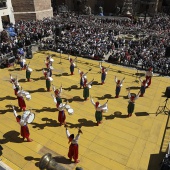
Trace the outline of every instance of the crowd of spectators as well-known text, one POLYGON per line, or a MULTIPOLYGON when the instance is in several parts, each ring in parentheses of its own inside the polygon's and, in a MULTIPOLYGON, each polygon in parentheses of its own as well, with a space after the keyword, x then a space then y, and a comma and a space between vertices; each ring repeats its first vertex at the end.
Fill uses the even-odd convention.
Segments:
POLYGON ((34 43, 39 43, 39 50, 44 48, 73 55, 97 59, 104 59, 106 55, 110 55, 108 61, 132 67, 138 67, 142 69, 146 69, 152 66, 154 71, 165 75, 169 74, 170 68, 170 54, 165 53, 170 44, 169 38, 170 32, 170 17, 165 14, 158 14, 151 18, 125 18, 101 17, 89 15, 79 17, 71 13, 66 13, 66 14, 58 15, 53 18, 48 18, 38 21, 21 21, 12 26, 12 24, 8 26, 13 28, 16 34, 15 36, 10 36, 8 32, 4 29, 1 33, 0 53, 2 56, 8 53, 12 52, 15 57, 20 53, 21 49, 34 43), (48 36, 52 34, 52 39, 43 40, 43 38, 48 36))

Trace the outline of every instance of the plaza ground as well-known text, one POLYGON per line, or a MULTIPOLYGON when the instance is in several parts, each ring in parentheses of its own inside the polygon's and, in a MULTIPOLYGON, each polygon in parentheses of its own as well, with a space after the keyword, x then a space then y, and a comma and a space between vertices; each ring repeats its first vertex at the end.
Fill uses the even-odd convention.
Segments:
MULTIPOLYGON (((85 170, 148 170, 157 170, 161 167, 159 165, 167 149, 170 136, 168 116, 163 113, 156 116, 156 112, 159 106, 164 106, 166 97, 164 95, 166 88, 170 83, 170 79, 165 77, 160 77, 156 75, 153 77, 151 86, 146 91, 145 96, 136 100, 135 111, 130 119, 127 117, 128 93, 127 88, 131 88, 131 93, 138 93, 140 86, 136 75, 141 76, 144 80, 144 72, 140 71, 136 74, 137 70, 110 64, 104 62, 103 65, 107 67, 110 65, 110 69, 107 75, 106 81, 104 85, 100 85, 101 79, 101 75, 99 67, 99 61, 90 60, 81 58, 76 62, 77 67, 84 72, 88 72, 87 77, 90 82, 94 77, 94 82, 89 94, 93 97, 94 101, 99 101, 102 105, 108 100, 108 112, 103 114, 103 122, 97 127, 94 115, 95 111, 94 107, 89 100, 83 101, 83 89, 79 89, 79 81, 80 77, 77 68, 75 68, 75 74, 70 76, 69 66, 70 66, 67 55, 63 55, 61 60, 59 54, 53 52, 45 51, 47 52, 35 53, 33 59, 27 60, 27 64, 30 60, 30 66, 33 70, 31 77, 32 81, 28 83, 25 79, 25 70, 20 71, 19 66, 6 68, 0 70, 0 132, 0 143, 2 143, 3 149, 2 161, 15 170, 38 170, 38 163, 41 157, 47 153, 51 153, 58 163, 70 170, 75 169, 75 167, 81 167, 85 170), (53 73, 53 83, 58 89, 62 83, 63 89, 62 97, 64 101, 68 100, 70 105, 74 110, 74 114, 69 116, 66 110, 66 121, 70 132, 76 135, 79 127, 81 127, 83 133, 80 137, 79 144, 79 154, 80 164, 75 164, 70 162, 67 156, 69 144, 66 135, 64 126, 60 126, 57 118, 58 112, 51 96, 52 92, 46 92, 45 80, 42 71, 45 66, 44 61, 48 53, 54 54, 53 73), (36 114, 33 123, 29 124, 30 136, 34 141, 32 142, 23 142, 20 133, 20 127, 16 121, 12 111, 11 104, 16 106, 17 114, 22 114, 17 107, 18 106, 16 97, 13 91, 12 84, 8 81, 10 80, 9 73, 13 76, 17 76, 20 84, 24 90, 30 92, 32 98, 30 101, 26 101, 27 109, 31 109, 36 114), (114 77, 116 76, 120 79, 125 78, 120 94, 120 98, 115 98, 115 86, 114 77)), ((169 107, 169 100, 166 105, 169 107)))

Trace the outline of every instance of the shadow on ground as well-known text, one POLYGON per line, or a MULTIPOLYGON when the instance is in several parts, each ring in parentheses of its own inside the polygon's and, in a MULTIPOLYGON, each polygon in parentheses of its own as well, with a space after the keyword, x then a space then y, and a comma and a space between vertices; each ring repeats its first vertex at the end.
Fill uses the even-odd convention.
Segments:
POLYGON ((39 123, 33 123, 35 122, 30 123, 34 126, 31 127, 35 128, 39 128, 40 129, 38 130, 43 129, 47 126, 50 127, 56 127, 60 126, 60 123, 57 123, 57 121, 52 119, 46 118, 41 118, 43 119, 41 120, 46 122, 41 124, 39 123))

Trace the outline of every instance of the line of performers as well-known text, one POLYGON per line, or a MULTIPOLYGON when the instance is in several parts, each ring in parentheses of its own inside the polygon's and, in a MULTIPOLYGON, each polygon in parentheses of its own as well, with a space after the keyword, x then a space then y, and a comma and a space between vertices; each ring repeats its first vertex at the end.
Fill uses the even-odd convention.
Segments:
MULTIPOLYGON (((69 148, 68 156, 71 161, 73 159, 75 163, 79 163, 78 156, 78 141, 81 133, 82 133, 81 129, 78 130, 78 133, 75 137, 74 134, 70 134, 69 130, 68 129, 67 130, 65 109, 69 110, 70 109, 71 109, 70 114, 73 114, 73 109, 70 108, 70 107, 67 100, 64 104, 62 101, 61 95, 62 91, 62 84, 61 86, 58 90, 53 85, 53 90, 54 94, 52 94, 52 97, 56 106, 56 107, 59 112, 58 116, 58 120, 61 126, 65 124, 66 130, 66 135, 69 140, 70 145, 69 148)), ((137 95, 132 94, 129 88, 128 93, 128 98, 129 98, 127 111, 128 113, 128 117, 132 116, 132 114, 134 111, 135 106, 135 102, 139 97, 143 97, 145 92, 145 89, 151 85, 151 79, 153 75, 152 68, 150 68, 146 73, 146 80, 144 80, 140 79, 141 83, 141 87, 140 90, 137 95)), ((11 80, 10 80, 13 85, 15 95, 17 96, 18 100, 19 107, 24 111, 26 110, 26 105, 24 100, 24 96, 28 95, 20 86, 17 78, 14 78, 10 75, 11 80)), ((24 117, 17 114, 14 108, 13 106, 13 108, 14 114, 17 120, 21 127, 21 135, 24 141, 25 137, 29 143, 33 140, 29 138, 30 135, 29 130, 27 125, 29 117, 30 119, 31 113, 24 117)), ((97 126, 102 123, 103 113, 108 111, 108 99, 102 106, 97 100, 95 103, 93 99, 90 95, 90 100, 95 109, 95 117, 97 124, 97 126)), ((88 83, 87 76, 88 72, 85 73, 79 69, 78 68, 78 72, 80 76, 80 88, 84 87, 83 88, 83 94, 84 100, 87 100, 89 96, 89 90, 91 87, 94 80, 94 79, 89 82, 88 83)), ((45 62, 47 67, 47 71, 43 70, 46 80, 46 85, 47 91, 50 91, 51 83, 52 79, 50 80, 52 76, 52 63, 54 60, 49 56, 48 55, 45 62)), ((117 77, 115 77, 116 88, 115 91, 115 98, 118 98, 125 78, 121 80, 117 80, 117 77)), ((106 77, 108 70, 109 72, 109 66, 108 68, 104 67, 100 64, 101 74, 101 84, 103 85, 105 82, 106 77)), ((71 75, 73 75, 75 66, 74 62, 75 62, 77 58, 73 60, 69 58, 70 64, 70 69, 71 75)))

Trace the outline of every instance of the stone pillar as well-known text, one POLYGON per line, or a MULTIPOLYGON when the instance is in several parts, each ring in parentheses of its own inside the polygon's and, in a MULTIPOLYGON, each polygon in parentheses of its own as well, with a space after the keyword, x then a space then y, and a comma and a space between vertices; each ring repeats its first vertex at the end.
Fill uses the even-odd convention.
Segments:
POLYGON ((39 19, 39 20, 44 18, 45 17, 53 17, 53 11, 51 5, 51 0, 12 0, 13 10, 14 8, 14 14, 16 21, 19 20, 35 20, 39 19))

